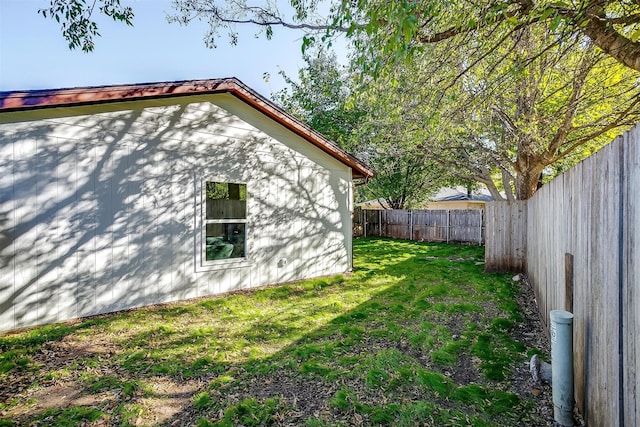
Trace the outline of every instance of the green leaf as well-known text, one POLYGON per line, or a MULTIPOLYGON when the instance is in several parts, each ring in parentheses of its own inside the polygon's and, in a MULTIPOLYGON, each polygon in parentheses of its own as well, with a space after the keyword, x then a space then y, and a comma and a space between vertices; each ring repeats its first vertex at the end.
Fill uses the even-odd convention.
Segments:
POLYGON ((540 20, 544 21, 545 20, 555 13, 555 10, 551 8, 546 8, 540 16, 540 20))
POLYGON ((550 30, 552 31, 556 31, 563 19, 562 18, 560 15, 556 15, 553 19, 550 24, 550 30))
POLYGON ((307 49, 315 42, 315 38, 313 36, 309 36, 305 35, 304 37, 303 35, 303 40, 301 48, 301 51, 303 55, 305 54, 307 49))

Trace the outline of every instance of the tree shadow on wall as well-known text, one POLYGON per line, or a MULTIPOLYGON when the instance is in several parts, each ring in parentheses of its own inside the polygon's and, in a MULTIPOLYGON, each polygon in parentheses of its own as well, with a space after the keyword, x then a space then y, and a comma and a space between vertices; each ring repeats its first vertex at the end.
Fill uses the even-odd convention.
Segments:
POLYGON ((143 108, 134 103, 126 110, 94 106, 72 116, 57 109, 41 112, 42 120, 0 126, 0 289, 0 329, 10 329, 169 301, 208 295, 253 285, 260 285, 337 272, 346 255, 343 229, 348 211, 348 182, 309 162, 294 143, 281 144, 272 139, 283 131, 271 123, 264 134, 254 127, 260 121, 247 114, 243 122, 223 108, 207 103, 185 103, 143 108), (247 221, 249 270, 202 269, 199 263, 201 230, 199 179, 212 178, 247 183, 250 200, 247 221))

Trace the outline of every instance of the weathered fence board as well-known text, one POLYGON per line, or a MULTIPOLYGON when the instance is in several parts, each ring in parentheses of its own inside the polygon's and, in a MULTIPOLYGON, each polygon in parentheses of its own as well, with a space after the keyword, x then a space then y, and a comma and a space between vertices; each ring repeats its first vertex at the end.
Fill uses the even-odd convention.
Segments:
POLYGON ((624 404, 624 422, 626 426, 640 425, 640 398, 637 393, 640 389, 640 376, 638 372, 640 368, 640 204, 638 196, 640 192, 640 127, 636 126, 635 132, 625 134, 624 177, 624 184, 621 191, 624 196, 622 221, 623 234, 622 285, 621 299, 627 307, 622 317, 623 347, 622 375, 623 381, 623 391, 626 397, 624 404))
POLYGON ((476 209, 464 210, 367 210, 355 209, 353 223, 354 237, 371 236, 378 236, 419 241, 448 242, 480 244, 484 244, 484 211, 476 209))
POLYGON ((448 228, 447 219, 448 211, 444 210, 422 210, 413 212, 413 231, 414 239, 418 241, 448 242, 448 228))
POLYGON ((374 236, 381 236, 381 211, 377 210, 365 210, 358 208, 356 208, 353 213, 353 218, 352 222, 353 226, 353 237, 374 236))
POLYGON ((484 212, 475 210, 449 210, 449 233, 448 242, 475 242, 482 243, 484 239, 483 233, 484 221, 484 212))
POLYGON ((534 287, 538 305, 543 318, 548 326, 550 310, 574 307, 574 361, 575 399, 589 426, 640 426, 640 406, 639 401, 640 379, 637 373, 640 368, 640 255, 640 208, 638 199, 640 185, 640 126, 637 127, 540 189, 530 200, 517 204, 487 203, 486 269, 525 271, 534 287))
POLYGON ((486 204, 486 215, 485 270, 490 271, 523 271, 525 266, 526 241, 527 207, 525 202, 518 201, 513 203, 499 202, 490 202, 486 204))
POLYGON ((383 226, 383 235, 386 237, 392 237, 407 240, 411 240, 410 231, 411 227, 410 223, 411 219, 411 215, 410 211, 402 210, 382 210, 383 226))

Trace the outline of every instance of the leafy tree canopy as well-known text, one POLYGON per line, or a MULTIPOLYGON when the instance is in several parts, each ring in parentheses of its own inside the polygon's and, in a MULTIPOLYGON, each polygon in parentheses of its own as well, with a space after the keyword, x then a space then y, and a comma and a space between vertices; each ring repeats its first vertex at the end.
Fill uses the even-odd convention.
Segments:
POLYGON ((412 61, 385 68, 376 80, 374 93, 385 99, 374 123, 381 128, 402 121, 406 133, 433 159, 437 159, 451 173, 462 178, 484 183, 492 192, 495 198, 500 199, 500 190, 504 190, 508 198, 528 199, 541 184, 597 150, 619 133, 640 120, 640 75, 616 61, 591 44, 588 38, 579 35, 553 44, 548 43, 555 36, 548 31, 547 24, 525 27, 512 35, 507 43, 487 54, 476 50, 473 42, 463 45, 435 45, 415 54, 412 61), (465 65, 473 62, 479 64, 468 70, 465 65))
POLYGON ((549 40, 550 45, 560 39, 569 39, 578 34, 588 37, 592 43, 619 62, 640 72, 640 3, 636 0, 585 0, 569 1, 545 0, 485 0, 474 2, 463 0, 403 0, 390 2, 383 0, 343 1, 335 16, 333 30, 343 29, 352 34, 364 34, 374 42, 369 47, 383 46, 383 52, 398 58, 403 57, 414 52, 424 46, 454 39, 464 41, 477 40, 483 52, 491 52, 501 45, 508 42, 512 35, 521 29, 543 23, 547 25, 548 30, 556 35, 556 40, 549 40))
POLYGON ((437 159, 430 157, 420 146, 421 141, 414 138, 418 135, 407 132, 402 119, 386 122, 384 127, 377 126, 381 122, 377 112, 384 114, 384 106, 391 98, 376 95, 373 85, 366 92, 349 67, 338 64, 335 55, 320 49, 314 49, 305 55, 307 66, 299 71, 297 81, 284 75, 290 87, 274 95, 276 100, 286 109, 338 143, 343 148, 359 157, 374 168, 378 174, 368 184, 357 188, 356 197, 358 202, 383 198, 389 206, 400 209, 419 205, 442 186, 460 182, 441 166, 437 159))
POLYGON ((286 110, 305 122, 314 129, 336 142, 343 148, 351 152, 355 151, 353 136, 356 132, 358 126, 366 117, 368 111, 348 105, 355 88, 354 77, 348 66, 339 64, 336 55, 322 48, 318 48, 306 52, 303 56, 307 66, 299 70, 297 79, 292 78, 281 71, 280 73, 289 87, 274 95, 275 100, 286 110))
POLYGON ((98 25, 96 21, 96 13, 104 15, 116 21, 122 22, 129 26, 133 25, 134 14, 132 7, 122 5, 119 0, 90 0, 88 4, 86 0, 50 0, 50 7, 37 11, 45 17, 56 20, 61 26, 62 35, 67 41, 70 49, 79 48, 86 52, 94 51, 95 45, 94 38, 100 35, 98 25))

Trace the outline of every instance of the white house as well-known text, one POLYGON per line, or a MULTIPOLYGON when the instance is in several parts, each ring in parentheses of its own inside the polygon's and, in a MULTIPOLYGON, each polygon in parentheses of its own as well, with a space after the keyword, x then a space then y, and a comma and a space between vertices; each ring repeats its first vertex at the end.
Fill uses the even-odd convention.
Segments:
POLYGON ((0 93, 0 330, 8 330, 152 304, 349 271, 351 267, 352 181, 373 176, 371 169, 234 78, 213 80, 0 93))

